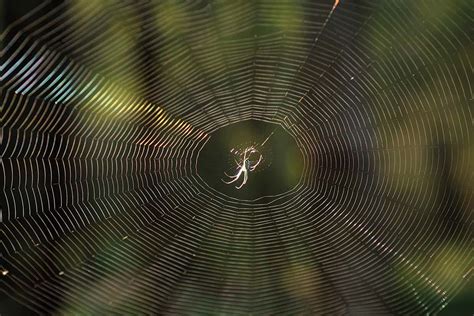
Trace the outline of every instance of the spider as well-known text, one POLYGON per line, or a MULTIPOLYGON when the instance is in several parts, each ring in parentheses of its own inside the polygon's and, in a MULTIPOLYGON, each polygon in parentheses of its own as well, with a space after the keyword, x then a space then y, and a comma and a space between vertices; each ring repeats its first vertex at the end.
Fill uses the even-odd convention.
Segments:
POLYGON ((222 180, 224 183, 229 184, 233 183, 239 180, 240 177, 243 176, 243 180, 240 186, 236 186, 237 190, 241 188, 247 183, 248 177, 248 172, 252 172, 259 165, 263 158, 262 154, 261 154, 252 146, 245 149, 243 155, 243 159, 241 164, 236 160, 234 160, 237 166, 236 170, 238 170, 235 175, 228 175, 227 173, 223 173, 232 180, 226 181, 222 180), (259 159, 253 164, 250 158, 251 154, 255 154, 259 154, 259 159))

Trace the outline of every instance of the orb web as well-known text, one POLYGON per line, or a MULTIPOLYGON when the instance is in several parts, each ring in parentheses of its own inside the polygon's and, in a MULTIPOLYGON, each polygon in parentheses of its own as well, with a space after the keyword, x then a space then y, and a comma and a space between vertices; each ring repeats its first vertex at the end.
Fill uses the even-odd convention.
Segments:
MULTIPOLYGON (((472 17, 469 1, 444 1, 435 5, 427 1, 302 1, 297 3, 258 1, 234 2, 189 1, 179 2, 66 1, 46 1, 8 25, 1 35, 2 128, 1 132, 2 182, 0 292, 6 297, 38 313, 209 313, 423 314, 440 312, 473 277, 473 184, 472 39, 469 34, 472 17), (255 200, 229 196, 206 184, 198 172, 198 154, 217 130, 249 119, 279 126, 292 136, 302 156, 301 175, 291 175, 291 168, 281 169, 298 180, 290 189, 255 200)), ((264 155, 263 168, 277 158, 275 150, 264 155)))

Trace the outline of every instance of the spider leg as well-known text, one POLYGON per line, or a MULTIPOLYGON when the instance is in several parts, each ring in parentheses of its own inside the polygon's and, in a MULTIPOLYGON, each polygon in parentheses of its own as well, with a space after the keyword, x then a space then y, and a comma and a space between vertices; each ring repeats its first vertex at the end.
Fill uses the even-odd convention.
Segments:
POLYGON ((221 180, 226 184, 230 184, 238 180, 238 178, 236 178, 230 181, 226 181, 222 179, 221 180))
POLYGON ((259 158, 259 159, 256 164, 252 167, 251 166, 250 171, 254 171, 255 169, 260 163, 263 157, 262 156, 261 154, 259 158))
POLYGON ((244 169, 243 172, 244 170, 244 177, 243 181, 240 186, 236 186, 237 189, 243 188, 241 187, 246 184, 248 177, 247 172, 248 171, 244 169))
MULTIPOLYGON (((243 188, 242 187, 245 183, 245 181, 243 181, 240 186, 236 186, 237 189, 243 188)), ((245 179, 245 178, 244 177, 244 179, 245 179)))
POLYGON ((236 177, 231 180, 229 181, 222 180, 224 183, 229 184, 236 182, 239 178, 240 177, 236 177))
POLYGON ((234 159, 234 160, 237 165, 237 169, 243 167, 237 162, 238 161, 234 159))
POLYGON ((236 175, 228 175, 225 171, 224 173, 225 175, 230 178, 234 178, 237 177, 237 173, 236 175))
POLYGON ((237 174, 233 176, 228 176, 234 180, 229 181, 229 182, 222 180, 224 183, 229 184, 233 183, 233 182, 237 181, 242 173, 243 169, 241 169, 237 174))

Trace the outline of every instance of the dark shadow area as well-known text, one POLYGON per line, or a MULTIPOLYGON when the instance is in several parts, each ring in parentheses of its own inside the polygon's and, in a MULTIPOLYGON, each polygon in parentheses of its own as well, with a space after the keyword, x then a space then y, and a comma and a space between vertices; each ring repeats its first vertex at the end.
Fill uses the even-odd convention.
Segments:
POLYGON ((9 297, 5 296, 0 299, 0 315, 6 315, 4 316, 15 315, 25 315, 23 316, 32 315, 38 315, 27 307, 23 305, 9 297))
POLYGON ((474 290, 474 278, 471 277, 470 281, 466 284, 458 294, 447 304, 446 308, 442 310, 439 314, 441 316, 453 316, 474 315, 474 296, 473 298, 474 290))

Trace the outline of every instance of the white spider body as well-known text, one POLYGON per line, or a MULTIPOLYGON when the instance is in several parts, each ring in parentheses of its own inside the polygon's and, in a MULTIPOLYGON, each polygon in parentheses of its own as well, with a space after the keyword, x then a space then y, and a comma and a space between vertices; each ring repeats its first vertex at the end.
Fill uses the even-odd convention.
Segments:
POLYGON ((248 182, 248 172, 252 172, 259 165, 263 158, 261 154, 259 154, 259 158, 257 162, 252 165, 250 159, 250 155, 253 153, 259 153, 253 146, 245 149, 244 152, 243 159, 241 164, 236 160, 234 160, 237 166, 236 168, 237 172, 235 175, 228 175, 226 172, 225 175, 231 179, 229 182, 222 180, 224 183, 229 184, 233 183, 239 180, 240 177, 243 176, 243 180, 241 184, 235 188, 240 189, 248 182))

